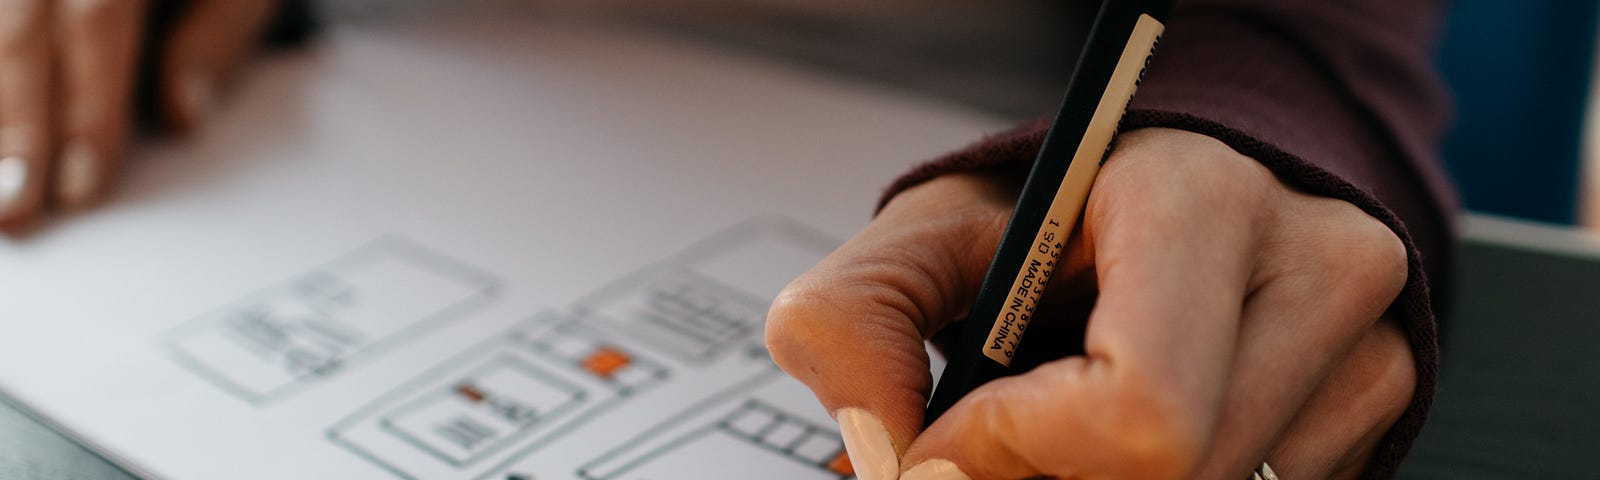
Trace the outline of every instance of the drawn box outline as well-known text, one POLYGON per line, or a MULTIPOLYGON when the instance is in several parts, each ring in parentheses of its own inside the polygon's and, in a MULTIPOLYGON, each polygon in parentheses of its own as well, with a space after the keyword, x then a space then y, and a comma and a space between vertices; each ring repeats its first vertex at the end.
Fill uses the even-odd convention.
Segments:
MULTIPOLYGON (((697 417, 700 412, 741 401, 748 402, 752 400, 748 395, 772 382, 787 378, 786 374, 775 365, 769 363, 767 367, 672 414, 666 418, 580 465, 573 475, 582 480, 609 480, 609 477, 595 475, 591 472, 632 452, 670 432, 684 423, 697 417)), ((538 449, 531 444, 503 460, 492 468, 471 480, 488 480, 507 473, 517 462, 526 458, 538 449)), ((609 473, 614 476, 632 469, 652 456, 675 447, 681 442, 673 441, 653 448, 650 452, 609 473)), ((715 428, 729 417, 728 413, 716 418, 712 424, 693 429, 687 434, 679 434, 677 441, 715 428)), ((745 351, 756 358, 762 350, 758 348, 752 348, 745 351)), ((816 430, 838 433, 834 430, 813 425, 816 430)), ((770 358, 760 354, 759 358, 770 358)))
MULTIPOLYGON (((632 396, 639 390, 663 382, 670 374, 670 369, 647 357, 642 357, 628 349, 630 364, 652 369, 652 382, 644 385, 625 384, 608 375, 595 380, 600 383, 611 385, 620 396, 632 396)), ((507 334, 523 347, 520 351, 529 352, 554 363, 566 362, 573 359, 566 358, 553 351, 554 347, 527 336, 523 328, 518 328, 507 334)), ((569 318, 562 321, 557 321, 548 331, 573 336, 590 336, 589 333, 604 333, 594 327, 583 324, 583 318, 569 318), (574 330, 588 330, 591 332, 574 333, 574 330)), ((615 341, 596 335, 590 339, 597 340, 596 344, 615 347, 615 341)), ((581 360, 567 364, 576 371, 584 370, 581 360)))
POLYGON ((420 396, 393 409, 378 417, 377 421, 380 428, 392 434, 414 447, 424 451, 456 468, 471 464, 503 448, 507 444, 514 443, 523 431, 530 430, 542 422, 551 420, 558 421, 565 412, 581 407, 588 398, 588 392, 582 388, 543 370, 502 350, 497 349, 491 352, 493 356, 473 369, 475 373, 468 373, 465 378, 482 378, 484 373, 498 367, 504 367, 532 378, 547 382, 569 394, 569 399, 546 415, 530 423, 521 426, 494 442, 492 446, 473 453, 466 459, 460 460, 438 450, 424 440, 417 438, 410 432, 393 424, 392 418, 423 407, 442 396, 448 397, 452 392, 445 389, 420 396))
POLYGON ((215 328, 224 321, 227 313, 294 284, 301 279, 317 275, 324 275, 329 271, 379 260, 387 256, 402 259, 420 268, 469 286, 471 294, 438 310, 421 316, 408 325, 342 357, 337 371, 344 371, 363 364, 395 347, 496 300, 500 292, 501 279, 497 276, 398 236, 390 234, 367 242, 305 272, 288 277, 236 299, 192 319, 160 335, 158 340, 161 348, 177 363, 215 387, 256 407, 267 406, 337 373, 297 375, 293 381, 264 392, 257 392, 237 383, 226 374, 187 352, 181 345, 183 338, 206 328, 215 328))
MULTIPOLYGON (((632 471, 711 434, 723 433, 807 466, 826 469, 826 464, 815 464, 793 453, 810 436, 819 434, 837 436, 839 432, 795 416, 762 400, 746 397, 739 406, 708 424, 682 434, 670 441, 657 446, 602 476, 590 474, 591 470, 621 453, 615 450, 606 453, 610 458, 603 457, 592 460, 579 468, 578 476, 586 480, 617 480, 632 471), (753 437, 763 436, 779 426, 786 419, 803 425, 805 433, 783 448, 777 448, 753 437), (765 410, 773 416, 773 420, 754 436, 746 434, 731 426, 733 417, 743 414, 747 410, 765 410)), ((839 449, 843 448, 842 440, 839 449)))
MULTIPOLYGON (((766 367, 728 387, 710 394, 682 409, 606 451, 594 459, 580 465, 574 474, 582 480, 599 480, 588 474, 588 470, 605 463, 612 458, 625 454, 639 445, 666 433, 683 422, 693 419, 698 412, 732 402, 734 397, 746 395, 770 382, 778 380, 786 376, 770 359, 762 348, 750 348, 745 351, 753 358, 769 359, 766 367)), ((516 463, 537 451, 538 445, 529 445, 509 456, 498 464, 471 480, 488 480, 507 471, 516 463)))
POLYGON ((714 362, 733 351, 764 324, 766 309, 770 307, 770 299, 764 299, 697 271, 698 267, 716 259, 727 250, 768 237, 776 237, 817 251, 822 258, 839 246, 840 241, 821 231, 786 216, 778 215, 764 215, 747 219, 692 244, 683 250, 664 259, 631 272, 581 297, 571 304, 571 310, 582 318, 599 320, 612 330, 651 346, 656 350, 693 365, 706 365, 714 362), (643 334, 629 327, 627 320, 600 313, 601 307, 612 304, 673 271, 677 271, 749 303, 764 316, 761 320, 744 326, 743 331, 704 353, 696 355, 677 350, 650 334, 643 334))
MULTIPOLYGON (((687 279, 701 287, 708 287, 716 291, 719 297, 735 301, 763 316, 770 303, 695 271, 690 267, 674 264, 659 264, 628 275, 622 282, 614 282, 606 289, 616 289, 620 292, 586 298, 587 302, 573 305, 574 313, 587 320, 594 320, 623 335, 649 345, 655 350, 692 365, 707 365, 720 359, 728 352, 733 350, 760 329, 760 321, 735 326, 736 333, 698 354, 688 352, 672 346, 672 342, 660 338, 661 333, 644 331, 634 327, 634 323, 626 319, 603 313, 603 309, 625 298, 631 293, 640 292, 657 280, 671 276, 687 279)), ((657 329, 672 330, 671 326, 646 323, 657 329)))
MULTIPOLYGON (((580 323, 583 319, 548 310, 539 312, 486 340, 476 343, 371 400, 325 429, 324 437, 349 452, 401 478, 414 480, 418 477, 378 455, 348 436, 341 433, 372 419, 382 417, 388 406, 399 404, 419 391, 474 364, 509 351, 521 352, 553 362, 567 360, 546 350, 530 348, 526 330, 535 329, 551 332, 570 327, 600 331, 580 323)), ((654 367, 656 372, 654 382, 644 386, 618 384, 606 379, 596 379, 597 383, 608 384, 616 394, 597 403, 573 417, 561 422, 538 439, 522 447, 512 458, 519 457, 563 436, 568 432, 609 411, 647 387, 665 382, 673 373, 663 364, 633 352, 633 361, 654 367)), ((446 463, 459 470, 463 470, 482 460, 502 452, 508 447, 524 441, 532 429, 524 428, 509 436, 490 452, 486 451, 467 464, 446 463)))

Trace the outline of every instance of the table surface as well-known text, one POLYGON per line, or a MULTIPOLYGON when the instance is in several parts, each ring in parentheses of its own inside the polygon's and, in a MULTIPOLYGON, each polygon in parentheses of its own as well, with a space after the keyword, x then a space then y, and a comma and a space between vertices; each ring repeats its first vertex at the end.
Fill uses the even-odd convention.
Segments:
POLYGON ((72 441, 56 433, 34 418, 20 411, 10 403, 0 402, 0 478, 15 480, 44 480, 71 479, 94 480, 122 480, 135 478, 119 468, 95 455, 72 441))

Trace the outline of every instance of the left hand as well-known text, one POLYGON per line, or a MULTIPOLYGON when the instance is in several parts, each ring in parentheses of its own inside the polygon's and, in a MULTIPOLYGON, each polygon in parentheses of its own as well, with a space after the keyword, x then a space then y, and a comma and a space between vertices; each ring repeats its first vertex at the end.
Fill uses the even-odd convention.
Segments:
POLYGON ((838 420, 860 479, 1009 479, 1039 476, 1091 479, 1244 479, 1265 458, 1285 480, 1356 477, 1368 466, 1381 439, 1409 403, 1415 384, 1412 353, 1398 324, 1382 318, 1407 279, 1406 250, 1394 232, 1348 202, 1296 192, 1255 161, 1208 137, 1179 130, 1143 129, 1124 133, 1101 171, 1079 228, 1066 250, 1014 365, 1017 375, 991 382, 970 393, 924 432, 923 409, 932 385, 923 341, 963 317, 983 277, 1017 194, 1017 178, 972 174, 946 175, 901 193, 858 235, 782 291, 769 314, 767 343, 778 365, 811 388, 838 420), (1043 353, 1081 351, 1064 358, 1043 353))
MULTIPOLYGON (((104 198, 119 174, 123 152, 129 134, 136 65, 148 15, 148 0, 0 0, 0 229, 13 230, 29 224, 52 206, 68 209, 84 208, 104 198)), ((220 83, 253 47, 279 0, 195 0, 188 2, 171 34, 160 44, 163 69, 159 79, 164 115, 180 129, 192 129, 203 117, 220 83)))

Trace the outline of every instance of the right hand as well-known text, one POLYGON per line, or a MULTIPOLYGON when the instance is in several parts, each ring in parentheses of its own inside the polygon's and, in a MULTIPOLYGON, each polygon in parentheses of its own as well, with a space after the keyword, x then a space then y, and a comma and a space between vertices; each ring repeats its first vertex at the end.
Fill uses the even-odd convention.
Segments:
POLYGON ((922 413, 932 385, 923 341, 962 318, 982 281, 1021 184, 1020 178, 970 174, 944 175, 898 194, 861 233, 783 290, 768 316, 767 342, 774 361, 807 386, 836 418, 861 480, 1002 479, 1026 478, 1239 480, 1265 460, 1286 479, 1354 478, 1370 466, 1386 433, 1407 408, 1415 388, 1415 365, 1404 332, 1387 312, 1407 278, 1407 250, 1394 231, 1348 202, 1296 191, 1257 162, 1214 139, 1190 132, 1151 128, 1121 133, 1093 188, 1080 225, 1063 253, 1011 368, 1018 373, 976 388, 924 430, 922 413))
MULTIPOLYGON (((0 228, 13 230, 30 224, 49 208, 80 209, 102 200, 116 180, 130 131, 133 86, 150 3, 146 0, 0 0, 0 228)), ((179 130, 191 130, 205 117, 219 82, 228 76, 251 49, 277 6, 277 0, 194 0, 187 4, 170 36, 160 42, 163 71, 158 73, 164 114, 179 130)))

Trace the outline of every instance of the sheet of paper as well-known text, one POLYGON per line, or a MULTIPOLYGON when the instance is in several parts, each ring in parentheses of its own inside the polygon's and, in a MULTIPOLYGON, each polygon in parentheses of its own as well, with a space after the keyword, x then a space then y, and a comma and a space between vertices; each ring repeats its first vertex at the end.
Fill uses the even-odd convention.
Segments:
POLYGON ((142 145, 116 202, 25 238, 0 241, 0 388, 138 474, 163 479, 399 478, 488 479, 842 478, 837 430, 809 393, 773 367, 761 347, 761 329, 770 297, 866 221, 881 186, 909 166, 1004 126, 998 119, 708 46, 602 27, 513 18, 445 18, 413 23, 335 28, 312 50, 266 61, 245 78, 201 134, 187 142, 142 145))

